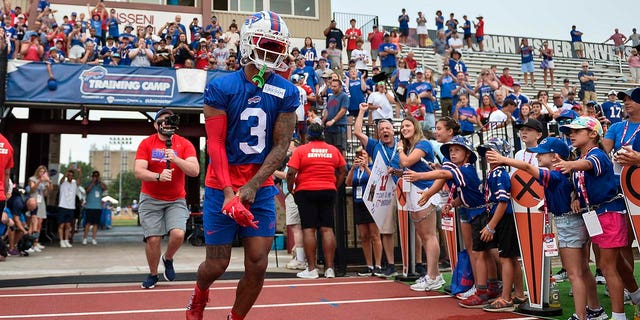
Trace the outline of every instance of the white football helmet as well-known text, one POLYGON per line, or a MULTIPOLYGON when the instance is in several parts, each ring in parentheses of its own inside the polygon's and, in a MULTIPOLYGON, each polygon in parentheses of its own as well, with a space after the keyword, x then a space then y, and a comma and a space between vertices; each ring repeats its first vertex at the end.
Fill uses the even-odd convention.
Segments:
POLYGON ((258 68, 266 67, 273 70, 284 71, 288 69, 285 59, 288 55, 288 49, 290 44, 288 27, 283 19, 276 13, 269 11, 262 11, 249 16, 242 25, 240 35, 240 51, 242 64, 254 63, 258 68))

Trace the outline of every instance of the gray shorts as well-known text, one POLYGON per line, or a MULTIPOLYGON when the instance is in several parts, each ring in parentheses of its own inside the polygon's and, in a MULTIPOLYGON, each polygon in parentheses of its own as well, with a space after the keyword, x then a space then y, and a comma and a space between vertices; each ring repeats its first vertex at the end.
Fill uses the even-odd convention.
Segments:
POLYGON ((589 239, 589 236, 583 219, 580 214, 571 214, 573 215, 555 216, 555 223, 557 231, 558 245, 559 248, 582 248, 589 239))
POLYGON ((155 199, 148 195, 140 193, 139 207, 138 211, 145 238, 152 236, 163 236, 173 229, 179 229, 184 231, 186 228, 186 224, 189 214, 185 199, 178 199, 174 201, 164 201, 155 199))
POLYGON ((294 197, 292 193, 289 193, 285 198, 285 208, 286 224, 287 226, 292 225, 301 224, 301 222, 297 204, 296 205, 294 197))

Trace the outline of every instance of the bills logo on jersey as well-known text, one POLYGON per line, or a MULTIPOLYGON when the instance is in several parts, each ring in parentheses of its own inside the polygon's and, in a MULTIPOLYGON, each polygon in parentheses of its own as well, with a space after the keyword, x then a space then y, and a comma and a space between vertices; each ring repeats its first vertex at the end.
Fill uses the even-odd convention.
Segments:
POLYGON ((261 97, 259 96, 255 96, 253 97, 252 97, 247 100, 247 104, 251 105, 252 104, 256 104, 260 102, 261 101, 261 97))

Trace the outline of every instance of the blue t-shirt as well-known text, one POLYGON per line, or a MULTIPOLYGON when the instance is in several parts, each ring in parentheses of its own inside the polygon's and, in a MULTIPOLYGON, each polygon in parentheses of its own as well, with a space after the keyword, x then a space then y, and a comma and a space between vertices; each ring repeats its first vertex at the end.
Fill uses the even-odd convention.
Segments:
POLYGON ((465 36, 469 35, 470 37, 471 33, 471 22, 468 20, 464 22, 463 26, 464 34, 465 36))
POLYGON ((229 164, 235 165, 244 164, 261 164, 271 150, 273 142, 272 137, 278 113, 294 112, 299 105, 299 90, 289 81, 276 74, 272 74, 267 79, 263 88, 258 87, 245 77, 245 72, 241 69, 225 76, 212 79, 206 86, 204 93, 204 104, 226 112, 228 132, 234 134, 228 134, 226 140, 226 148, 229 164))
POLYGON ((584 174, 584 183, 586 186, 586 192, 590 205, 600 205, 596 210, 597 215, 605 212, 612 211, 619 212, 625 210, 624 200, 621 198, 611 201, 615 197, 618 195, 619 179, 613 179, 614 175, 613 166, 612 162, 604 151, 598 148, 593 148, 583 159, 588 161, 592 164, 593 169, 588 171, 572 172, 572 180, 577 192, 580 202, 581 208, 586 208, 586 203, 583 194, 584 187, 579 181, 579 176, 584 174))
POLYGON ((595 84, 593 80, 590 80, 586 82, 579 81, 582 76, 594 76, 594 73, 591 71, 583 72, 585 71, 579 71, 578 76, 578 80, 580 83, 581 89, 584 91, 595 92, 595 84))
POLYGON ((314 47, 308 48, 303 46, 300 50, 300 54, 304 56, 306 60, 305 61, 305 65, 312 68, 314 67, 314 63, 318 58, 317 52, 316 51, 314 47))
POLYGON ((511 203, 511 193, 510 195, 511 186, 510 177, 507 171, 504 167, 499 167, 489 172, 485 186, 485 193, 488 197, 487 206, 491 203, 494 205, 491 207, 490 214, 494 214, 498 204, 501 202, 507 202, 507 207, 504 214, 513 214, 513 209, 511 203))
POLYGON ((73 29, 73 25, 72 27, 71 23, 63 23, 61 26, 63 30, 63 32, 67 37, 73 29))
POLYGON ((536 180, 543 186, 546 204, 549 212, 555 215, 561 215, 572 211, 570 206, 571 202, 571 194, 573 190, 573 187, 567 175, 562 174, 560 171, 551 171, 545 168, 539 168, 539 178, 536 180))
MULTIPOLYGON (((456 111, 458 114, 458 119, 460 119, 460 116, 463 115, 467 117, 473 117, 477 116, 477 113, 475 109, 468 105, 469 106, 462 107, 457 109, 456 111)), ((474 130, 474 124, 470 121, 466 119, 462 120, 459 120, 460 126, 460 130, 463 132, 473 132, 474 130)))
POLYGON ((441 30, 444 29, 444 18, 441 14, 440 16, 436 16, 435 25, 436 23, 436 28, 437 30, 441 30))
MULTIPOLYGON (((388 55, 381 57, 381 67, 396 67, 396 55, 394 54, 388 54, 388 55)), ((378 51, 380 52, 384 52, 386 47, 387 48, 397 51, 398 49, 396 45, 392 43, 383 43, 379 46, 378 51)))
MULTIPOLYGON (((363 193, 369 180, 369 176, 367 172, 359 166, 355 169, 354 169, 352 181, 352 187, 354 191, 352 193, 353 201, 357 203, 362 203, 363 199, 357 197, 356 188, 361 186, 363 193)), ((369 169, 371 169, 373 165, 369 164, 369 169)))
MULTIPOLYGON (((416 82, 412 84, 408 87, 407 92, 415 91, 419 94, 426 91, 431 91, 435 97, 435 93, 432 85, 430 82, 426 82, 416 82)), ((421 102, 425 107, 425 111, 428 113, 434 113, 435 107, 434 101, 426 97, 421 98, 421 102)))
POLYGON ((633 123, 627 120, 613 124, 608 130, 603 138, 611 140, 614 142, 614 146, 613 150, 617 151, 617 150, 626 145, 630 145, 634 143, 634 140, 640 140, 635 137, 640 137, 640 122, 633 123), (623 132, 625 136, 623 138, 623 132))
POLYGON ((120 22, 118 18, 114 18, 110 17, 108 19, 107 17, 108 32, 109 36, 114 37, 115 39, 119 38, 119 24, 120 22))
POLYGON ((454 179, 447 181, 450 188, 454 185, 456 186, 456 191, 461 201, 462 205, 459 209, 460 214, 469 219, 471 219, 485 212, 485 198, 481 191, 482 183, 478 176, 477 171, 474 165, 467 163, 460 167, 449 161, 446 161, 442 166, 442 170, 450 171, 454 179))
POLYGON ((440 98, 451 98, 453 97, 451 91, 456 88, 455 87, 455 83, 453 77, 452 77, 448 75, 446 76, 441 78, 440 89, 440 98))
POLYGON ((465 63, 461 60, 457 61, 453 59, 449 59, 449 68, 454 76, 458 76, 456 75, 460 72, 467 74, 467 68, 465 63))
POLYGON ((305 75, 306 79, 306 83, 313 91, 315 94, 316 88, 316 86, 319 82, 316 74, 314 69, 312 67, 306 66, 303 68, 297 68, 291 73, 294 74, 301 74, 305 75))
POLYGON ((91 19, 90 22, 92 28, 96 30, 96 35, 97 37, 101 37, 102 35, 102 20, 97 20, 91 19))
POLYGON ((614 124, 622 121, 622 114, 623 106, 618 102, 606 101, 602 103, 602 109, 604 114, 611 123, 612 124, 614 124))
MULTIPOLYGON (((106 46, 105 46, 101 49, 100 54, 101 55, 103 55, 110 51, 113 53, 117 52, 117 47, 112 47, 110 48, 106 46)), ((110 65, 110 64, 112 60, 112 56, 108 56, 103 58, 103 65, 110 65)))
POLYGON ((359 104, 366 101, 365 97, 365 93, 361 89, 362 80, 360 79, 353 80, 349 79, 349 106, 348 111, 355 111, 359 110, 359 104))
MULTIPOLYGON (((90 191, 87 192, 86 197, 86 203, 85 208, 90 209, 101 209, 102 207, 101 202, 102 194, 104 191, 102 188, 101 184, 97 183, 92 187, 90 191)), ((89 184, 84 188, 88 189, 89 184)))
MULTIPOLYGON (((421 159, 414 164, 407 168, 416 172, 428 172, 434 170, 426 163, 433 163, 435 160, 434 152, 431 143, 427 140, 421 140, 416 143, 415 148, 421 150, 426 154, 421 159)), ((432 186, 433 184, 433 180, 419 180, 412 183, 422 190, 432 186)))
POLYGON ((534 58, 533 55, 533 47, 529 46, 523 46, 525 47, 521 47, 521 63, 527 63, 532 62, 534 58))
MULTIPOLYGON (((334 94, 328 97, 326 111, 327 109, 327 119, 330 120, 334 118, 338 113, 342 109, 348 110, 349 104, 349 98, 345 92, 341 91, 338 95, 334 94)), ((325 132, 338 132, 341 130, 339 126, 347 126, 347 119, 346 114, 331 126, 325 128, 325 132)))
POLYGON ((409 29, 409 27, 408 23, 409 19, 408 15, 400 15, 399 18, 399 29, 409 29))
POLYGON ((640 152, 640 139, 635 139, 632 147, 633 150, 636 151, 640 152))
MULTIPOLYGON (((394 139, 394 143, 392 146, 388 146, 375 139, 369 137, 365 148, 368 154, 372 155, 372 159, 376 159, 379 153, 385 164, 389 167, 400 169, 399 158, 396 147, 397 143, 394 139)), ((397 183, 398 177, 392 175, 393 180, 397 183)))
POLYGON ((571 38, 571 42, 582 42, 582 35, 579 34, 579 31, 575 30, 571 30, 570 32, 571 38))

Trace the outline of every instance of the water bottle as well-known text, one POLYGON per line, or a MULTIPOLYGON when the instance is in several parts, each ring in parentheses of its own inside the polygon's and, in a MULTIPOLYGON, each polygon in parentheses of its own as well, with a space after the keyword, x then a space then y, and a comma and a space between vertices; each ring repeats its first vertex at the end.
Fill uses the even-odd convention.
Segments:
POLYGON ((552 308, 559 308, 561 307, 559 295, 559 290, 553 277, 551 277, 551 283, 549 291, 549 307, 552 308))

